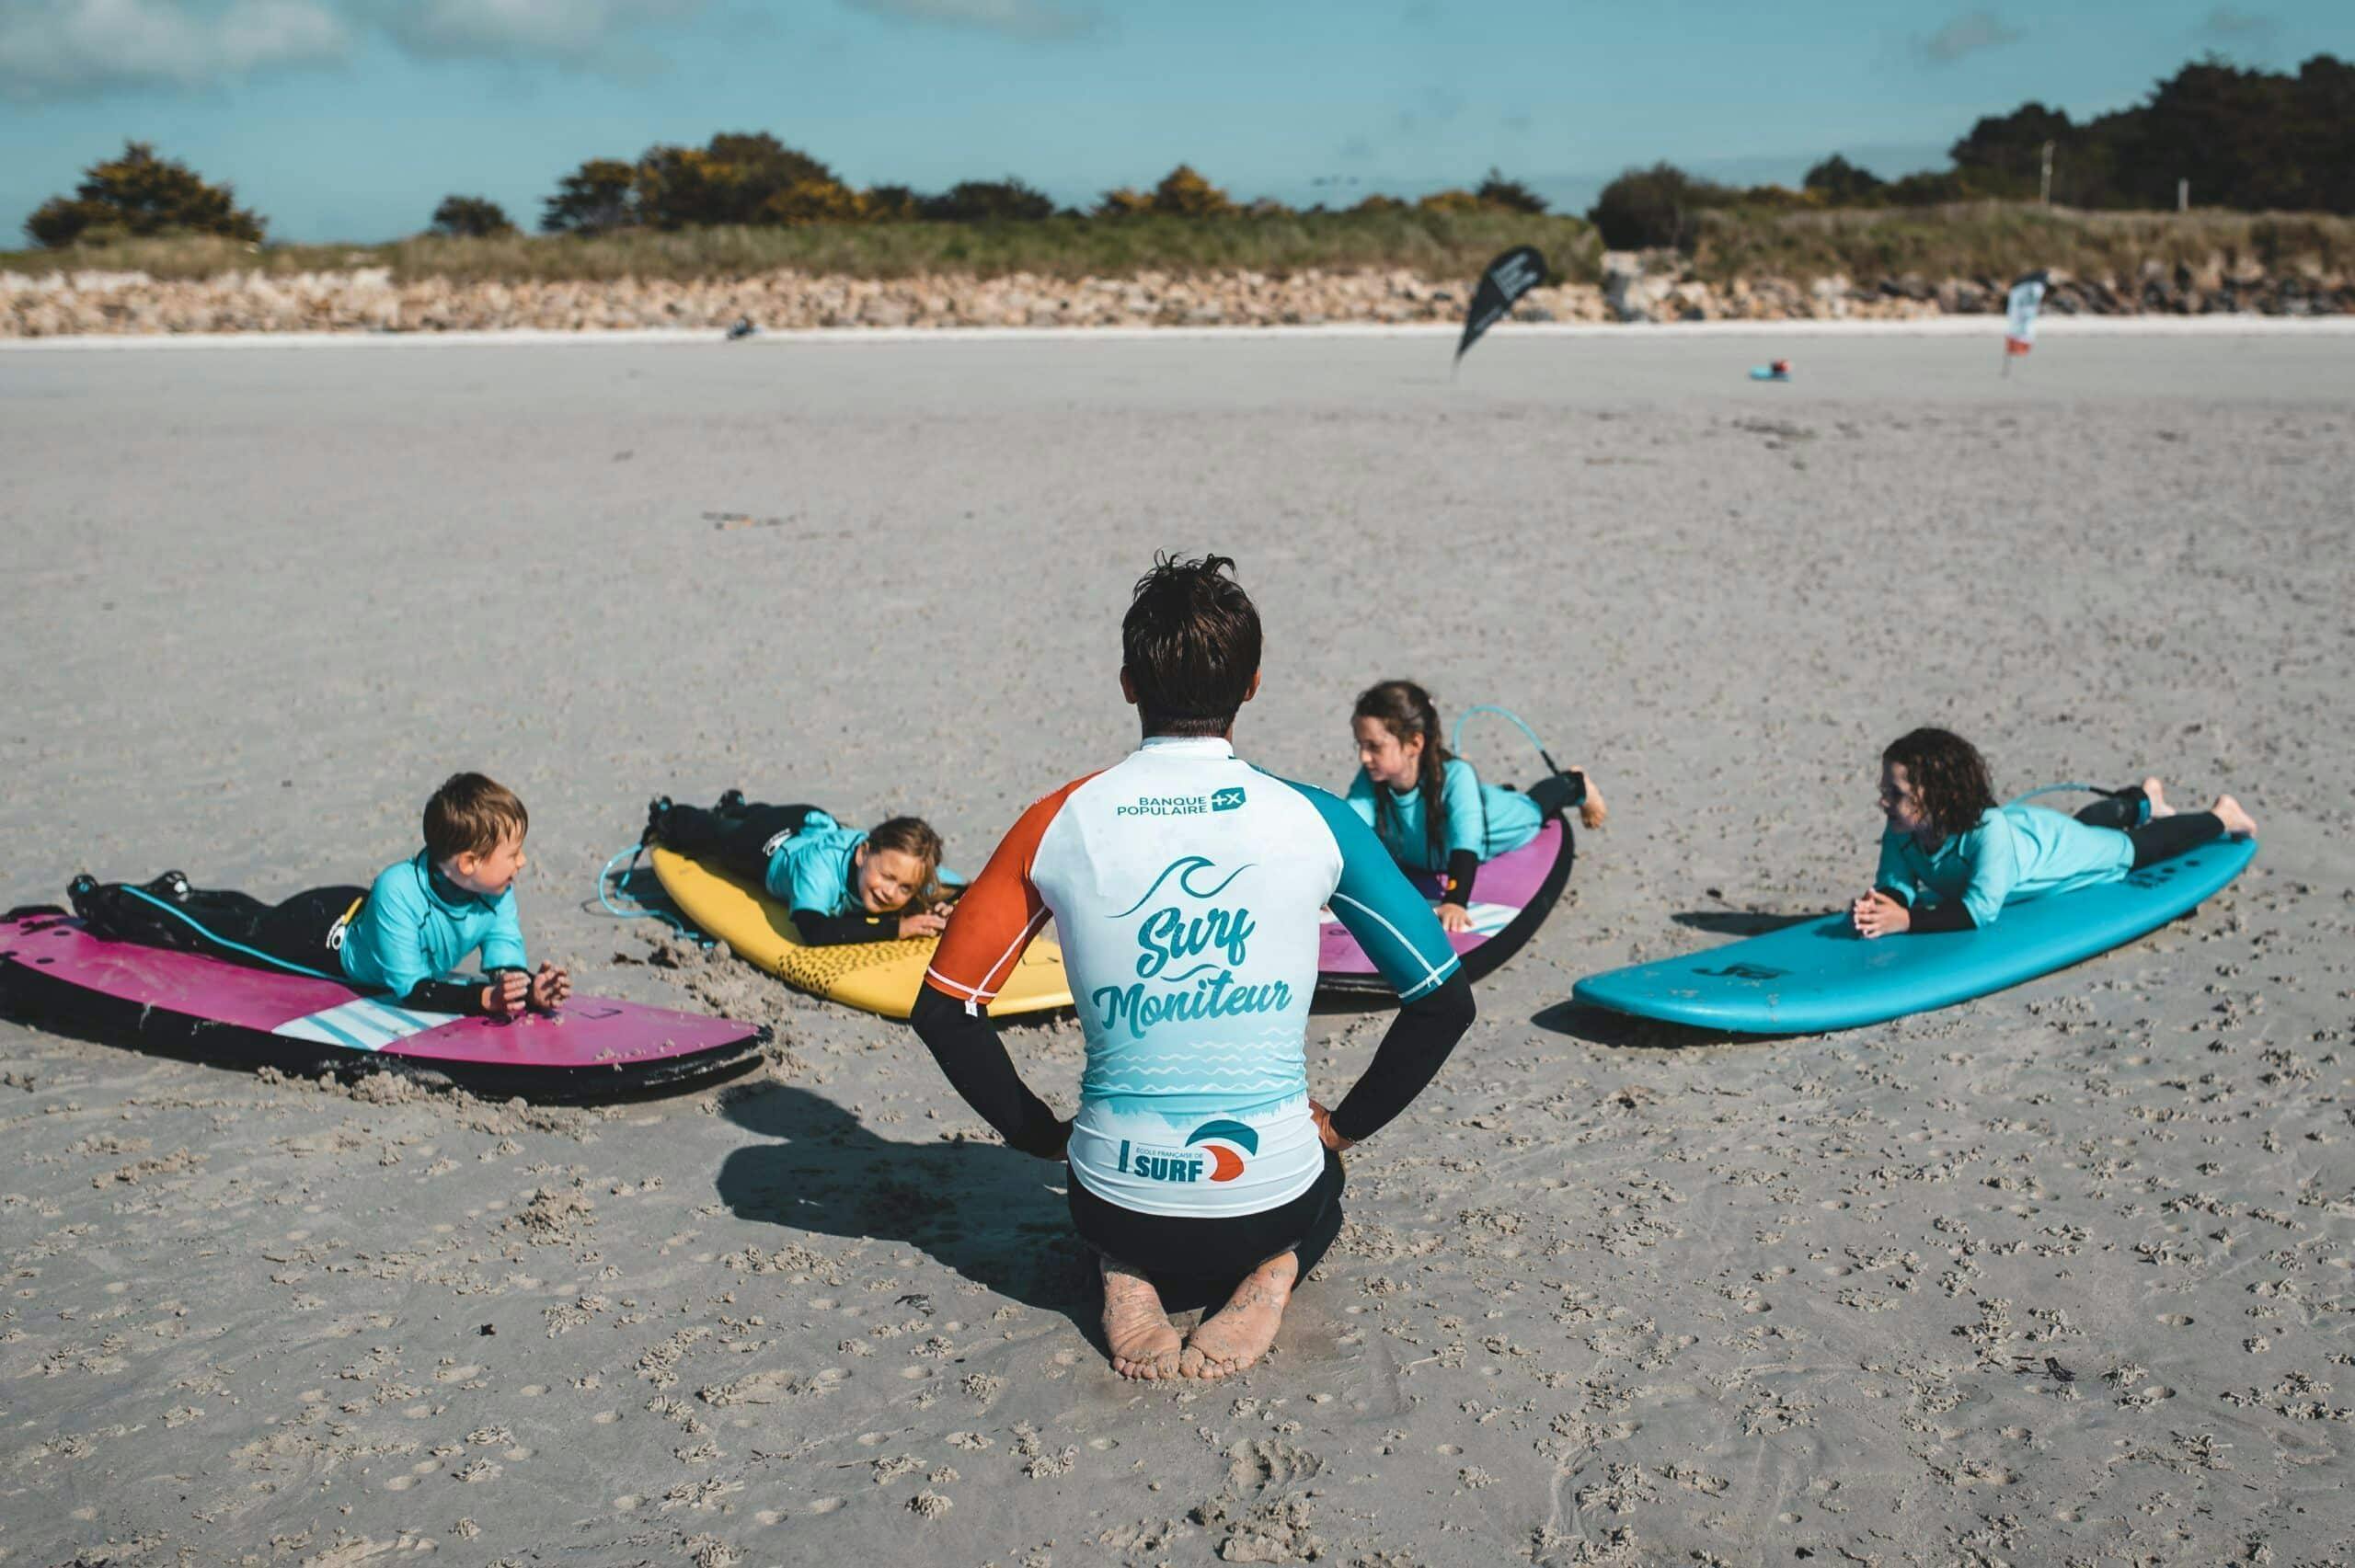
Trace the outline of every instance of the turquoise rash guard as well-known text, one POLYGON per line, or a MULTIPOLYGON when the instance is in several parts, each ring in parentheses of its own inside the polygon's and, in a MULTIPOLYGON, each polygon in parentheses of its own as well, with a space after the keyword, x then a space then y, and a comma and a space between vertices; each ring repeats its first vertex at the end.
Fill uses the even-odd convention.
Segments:
POLYGON ((1375 828, 1386 850, 1404 865, 1435 874, 1445 869, 1451 853, 1466 849, 1483 863, 1526 844, 1537 836, 1545 822, 1542 809, 1524 794, 1480 782, 1472 765, 1458 757, 1443 763, 1442 798, 1443 819, 1439 846, 1435 852, 1427 834, 1424 801, 1419 790, 1387 792, 1392 809, 1385 822, 1377 823, 1376 784, 1361 767, 1348 789, 1347 803, 1368 826, 1375 828))
POLYGON ((868 838, 867 830, 844 828, 825 811, 812 809, 800 829, 772 850, 764 880, 767 890, 795 911, 810 911, 827 916, 867 912, 852 886, 856 852, 868 838))
POLYGON ((1913 910, 1959 899, 1974 925, 1983 928, 1996 922, 2004 904, 2119 880, 2132 867, 2133 845, 2125 831, 2084 824, 2060 813, 2028 804, 1988 808, 1971 830, 1945 841, 1934 851, 1924 851, 1911 833, 1885 832, 1875 883, 1913 910))
POLYGON ((396 996, 408 996, 418 984, 454 972, 468 954, 479 948, 484 970, 528 968, 512 887, 492 898, 460 889, 430 864, 428 852, 421 850, 414 857, 388 867, 375 878, 363 906, 345 933, 339 958, 345 976, 361 985, 382 988, 396 996))

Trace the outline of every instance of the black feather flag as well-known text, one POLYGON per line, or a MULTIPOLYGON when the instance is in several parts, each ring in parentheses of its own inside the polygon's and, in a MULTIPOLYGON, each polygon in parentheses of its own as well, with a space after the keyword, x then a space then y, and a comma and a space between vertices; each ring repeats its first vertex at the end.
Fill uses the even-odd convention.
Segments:
POLYGON ((1548 270, 1543 256, 1534 246, 1523 245, 1496 257, 1484 272, 1472 299, 1455 356, 1457 361, 1494 323, 1504 316, 1518 300, 1544 280, 1548 270))

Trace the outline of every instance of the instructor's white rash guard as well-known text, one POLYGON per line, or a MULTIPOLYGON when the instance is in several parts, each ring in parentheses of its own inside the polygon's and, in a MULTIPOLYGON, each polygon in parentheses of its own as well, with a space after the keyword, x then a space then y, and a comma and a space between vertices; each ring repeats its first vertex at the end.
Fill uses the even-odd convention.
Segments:
MULTIPOLYGON (((1319 911, 1328 905, 1409 1004, 1441 990, 1460 966, 1432 912, 1369 829, 1335 795, 1267 774, 1238 760, 1225 739, 1155 738, 1116 767, 1062 786, 1026 811, 958 905, 926 979, 939 995, 977 1008, 994 997, 1031 937, 1052 917, 1086 1038, 1086 1066, 1067 1152, 1076 1179, 1101 1198, 1139 1212, 1200 1218, 1256 1213, 1292 1201, 1317 1180, 1325 1158, 1309 1109, 1303 1038, 1317 967, 1319 911)), ((1468 1001, 1444 1046, 1470 1022, 1468 1001)))

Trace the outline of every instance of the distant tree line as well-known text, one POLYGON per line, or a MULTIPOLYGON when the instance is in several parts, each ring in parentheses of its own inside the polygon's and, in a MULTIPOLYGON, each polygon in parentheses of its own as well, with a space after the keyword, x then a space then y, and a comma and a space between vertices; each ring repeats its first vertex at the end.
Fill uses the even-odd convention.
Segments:
MULTIPOLYGON (((1809 169, 1798 189, 1719 185, 1665 163, 1621 174, 1586 213, 1610 247, 1693 246, 1706 212, 1917 206, 1975 200, 2031 200, 2038 197, 2047 144, 2051 147, 2051 200, 2076 208, 2172 208, 2180 178, 2201 207, 2355 213, 2355 65, 2316 54, 2291 74, 2240 68, 2212 58, 2185 66, 2137 106, 2081 122, 2036 102, 1979 121, 1948 150, 1952 167, 1887 179, 1835 153, 1809 169)), ((1005 223, 1084 216, 1104 219, 1153 215, 1194 219, 1285 214, 1293 210, 1267 200, 1243 203, 1182 163, 1153 188, 1106 190, 1087 210, 1063 209, 1022 179, 968 180, 931 194, 893 183, 856 189, 821 161, 763 132, 729 132, 698 148, 658 144, 633 160, 593 157, 562 178, 543 205, 539 227, 551 234, 585 235, 711 226, 882 223, 1005 223)), ((233 193, 134 141, 119 158, 91 166, 75 193, 45 201, 24 224, 35 243, 52 247, 183 231, 261 242, 266 221, 236 204, 233 193)), ((1369 195, 1350 211, 1545 212, 1546 200, 1494 168, 1477 184, 1407 200, 1369 195)), ((495 200, 452 194, 434 210, 429 233, 454 238, 513 234, 517 226, 495 200)))
POLYGON ((2314 56, 2292 74, 2241 69, 2213 58, 2187 65, 2133 107, 2078 123, 2063 111, 2030 102, 2005 115, 1982 118, 1948 150, 1952 167, 1886 179, 1834 153, 1809 169, 1798 191, 1782 186, 1734 187, 1702 179, 1667 164, 1628 171, 1606 186, 1587 215, 1612 248, 1693 246, 1704 211, 1740 208, 1772 210, 1920 206, 1974 200, 2032 200, 2039 196, 2047 146, 2051 146, 2051 201, 2081 209, 2166 209, 2177 205, 2177 180, 2187 180, 2195 204, 2244 211, 2315 211, 2355 214, 2355 66, 2326 54, 2314 56))
MULTIPOLYGON (((1104 192, 1090 210, 1059 209, 1049 196, 1017 177, 963 181, 935 194, 891 183, 855 189, 823 163, 763 132, 718 134, 703 148, 656 145, 633 161, 592 158, 565 177, 545 203, 540 227, 552 234, 600 234, 636 228, 668 230, 720 224, 789 225, 820 223, 1018 223, 1082 215, 1109 218, 1150 214, 1199 218, 1290 212, 1275 201, 1239 203, 1191 166, 1181 164, 1151 189, 1120 188, 1104 192)), ((1547 204, 1524 185, 1492 170, 1478 187, 1426 196, 1416 205, 1441 211, 1494 209, 1542 212, 1547 204)), ((1407 205, 1386 197, 1370 197, 1361 207, 1393 208, 1407 205)))

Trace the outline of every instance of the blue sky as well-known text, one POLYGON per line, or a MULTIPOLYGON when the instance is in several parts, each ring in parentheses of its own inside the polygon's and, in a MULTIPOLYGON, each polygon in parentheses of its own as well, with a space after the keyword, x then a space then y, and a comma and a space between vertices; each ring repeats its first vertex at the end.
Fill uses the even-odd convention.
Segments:
POLYGON ((17 246, 29 209, 133 137, 233 185, 281 239, 368 241, 416 231, 445 193, 485 193, 529 225, 558 177, 593 155, 631 157, 656 142, 700 143, 717 131, 765 130, 830 163, 848 181, 937 187, 1014 173, 1073 204, 1190 162, 1236 196, 1347 204, 1371 189, 1412 196, 1500 167, 1574 211, 1619 168, 1664 157, 1722 178, 1795 180, 1811 161, 1835 149, 1887 176, 1932 166, 1975 118, 2035 98, 2085 116, 2130 104, 2184 62, 2208 52, 2278 70, 2318 52, 2355 56, 2355 6, 2338 0, 2086 0, 1864 4, 1859 0, 0 0, 0 246, 17 246))

